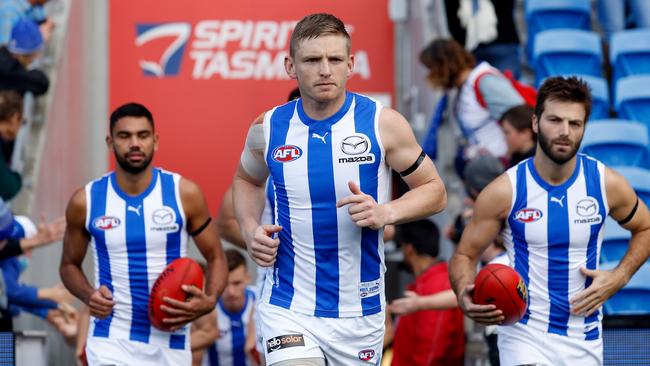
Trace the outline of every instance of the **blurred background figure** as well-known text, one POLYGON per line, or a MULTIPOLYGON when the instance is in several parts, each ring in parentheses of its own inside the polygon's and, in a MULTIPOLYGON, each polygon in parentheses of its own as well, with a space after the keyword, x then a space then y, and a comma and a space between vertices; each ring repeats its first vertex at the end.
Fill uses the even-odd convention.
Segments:
POLYGON ((20 174, 12 170, 9 164, 13 143, 22 124, 23 106, 21 95, 14 91, 0 91, 0 197, 4 200, 10 200, 17 195, 22 186, 22 179, 20 174))
POLYGON ((11 32, 15 24, 25 19, 35 23, 39 25, 39 31, 46 43, 48 42, 55 25, 53 21, 47 17, 46 13, 43 7, 49 0, 2 0, 0 3, 0 45, 8 43, 10 38, 11 32))
MULTIPOLYGON (((450 366, 463 365, 464 355, 464 317, 459 307, 446 310, 423 310, 399 317, 397 321, 393 343, 393 366, 432 365, 445 365, 450 366)), ((449 290, 450 286, 446 263, 438 258, 439 231, 433 222, 426 220, 421 220, 397 226, 396 232, 396 241, 402 248, 404 255, 404 264, 416 277, 415 282, 408 286, 408 290, 420 296, 430 295, 449 290)))
POLYGON ((40 56, 43 49, 43 39, 37 25, 32 21, 25 19, 21 19, 13 27, 8 45, 0 48, 0 90, 12 90, 24 95, 27 91, 31 92, 35 95, 42 95, 49 89, 49 81, 46 75, 40 70, 30 69, 30 65, 40 56))
POLYGON ((501 118, 501 126, 504 132, 508 148, 509 166, 513 166, 526 159, 534 155, 537 143, 537 138, 532 129, 532 117, 534 113, 534 107, 524 104, 508 109, 501 118))

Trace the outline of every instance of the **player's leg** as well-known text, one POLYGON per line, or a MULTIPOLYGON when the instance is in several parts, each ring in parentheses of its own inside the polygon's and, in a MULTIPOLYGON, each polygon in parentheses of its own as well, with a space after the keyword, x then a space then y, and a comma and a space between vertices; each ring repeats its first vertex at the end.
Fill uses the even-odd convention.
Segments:
POLYGON ((547 338, 547 333, 533 330, 520 324, 514 324, 516 325, 499 327, 497 340, 498 344, 500 364, 502 366, 521 366, 534 365, 541 366, 543 365, 554 366, 547 353, 549 352, 546 340, 547 338))
POLYGON ((553 349, 556 357, 553 361, 554 365, 563 366, 575 365, 594 366, 603 366, 603 349, 602 338, 594 340, 586 340, 567 337, 553 334, 549 334, 549 348, 553 349))
POLYGON ((318 332, 327 333, 325 329, 321 329, 318 322, 313 322, 315 318, 272 305, 261 302, 258 307, 258 314, 263 342, 263 349, 267 365, 274 365, 284 361, 296 361, 285 365, 302 365, 302 360, 321 359, 326 360, 316 335, 318 332))
POLYGON ((385 329, 385 312, 359 317, 335 319, 323 319, 330 325, 333 330, 331 335, 327 338, 327 347, 324 347, 325 355, 329 364, 334 365, 357 365, 361 366, 374 365, 379 365, 381 362, 383 346, 383 341, 385 329))

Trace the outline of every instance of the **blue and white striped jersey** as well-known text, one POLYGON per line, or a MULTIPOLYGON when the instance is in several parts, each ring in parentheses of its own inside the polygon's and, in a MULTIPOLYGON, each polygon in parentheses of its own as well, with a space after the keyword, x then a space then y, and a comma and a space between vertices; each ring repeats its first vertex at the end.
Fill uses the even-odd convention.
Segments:
POLYGON ((251 319, 255 301, 255 296, 252 290, 246 289, 246 299, 243 307, 239 312, 233 313, 229 312, 224 306, 220 299, 216 307, 217 319, 217 323, 219 331, 219 338, 213 345, 208 348, 203 357, 203 366, 249 366, 250 364, 246 356, 244 348, 248 334, 248 326, 251 319))
MULTIPOLYGON (((605 187, 605 167, 599 161, 579 153, 574 173, 565 183, 555 186, 548 184, 536 173, 532 157, 509 169, 507 173, 513 188, 512 207, 507 219, 504 231, 504 240, 511 263, 524 280, 528 287, 529 299, 529 308, 521 323, 541 331, 587 340, 598 339, 601 334, 600 311, 588 317, 570 314, 570 299, 591 284, 591 279, 581 274, 580 268, 597 269, 598 265, 605 219, 609 211, 605 187)), ((507 331, 507 327, 502 327, 498 332, 507 331)))
POLYGON ((380 139, 378 123, 381 106, 378 102, 359 94, 347 93, 345 102, 338 112, 324 120, 316 121, 306 116, 300 99, 275 108, 265 115, 263 124, 266 142, 266 162, 269 168, 275 195, 271 200, 275 223, 284 228, 279 234, 280 242, 276 264, 267 274, 262 301, 302 313, 322 317, 355 317, 380 312, 385 302, 384 283, 383 231, 357 227, 350 218, 347 207, 336 208, 336 202, 351 194, 347 181, 355 181, 364 193, 371 195, 379 204, 387 202, 390 196, 390 173, 384 157, 384 149, 380 139))
POLYGON ((111 316, 101 320, 92 318, 89 330, 89 336, 137 341, 175 349, 189 349, 190 338, 186 327, 173 333, 161 331, 151 326, 148 316, 148 300, 151 287, 166 265, 175 259, 186 256, 188 238, 185 215, 179 193, 180 176, 154 167, 152 181, 146 190, 138 196, 129 196, 120 190, 114 173, 110 173, 86 185, 86 200, 87 204, 86 227, 91 236, 90 245, 94 256, 95 272, 95 286, 106 285, 112 292, 116 303, 111 316))

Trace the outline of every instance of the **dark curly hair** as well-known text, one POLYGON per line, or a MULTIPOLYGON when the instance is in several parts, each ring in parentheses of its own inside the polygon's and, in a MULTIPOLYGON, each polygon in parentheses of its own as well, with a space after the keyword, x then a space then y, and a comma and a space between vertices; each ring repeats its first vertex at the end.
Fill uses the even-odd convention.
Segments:
POLYGON ((544 110, 546 100, 565 102, 573 102, 582 104, 585 110, 585 117, 584 122, 586 123, 590 115, 592 107, 592 97, 590 88, 584 80, 574 76, 566 77, 557 76, 547 78, 539 88, 537 98, 535 109, 535 115, 539 121, 544 110))

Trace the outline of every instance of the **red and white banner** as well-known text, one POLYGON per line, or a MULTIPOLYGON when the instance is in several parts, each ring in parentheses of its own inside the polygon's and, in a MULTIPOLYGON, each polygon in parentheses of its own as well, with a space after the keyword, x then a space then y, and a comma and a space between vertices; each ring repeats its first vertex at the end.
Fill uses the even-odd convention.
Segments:
POLYGON ((152 111, 160 138, 160 148, 154 160, 156 165, 178 173, 198 183, 207 195, 209 205, 214 213, 235 171, 248 126, 256 116, 274 106, 285 102, 289 93, 297 84, 288 78, 283 65, 292 29, 301 18, 311 13, 324 12, 334 14, 344 21, 352 38, 352 50, 356 58, 355 72, 348 84, 348 90, 391 98, 394 90, 393 43, 393 28, 388 16, 387 0, 278 0, 270 1, 248 0, 224 1, 193 0, 188 2, 139 0, 135 1, 110 1, 109 19, 109 80, 110 110, 130 101, 142 103, 152 111))

